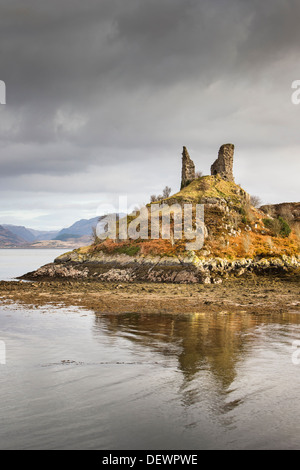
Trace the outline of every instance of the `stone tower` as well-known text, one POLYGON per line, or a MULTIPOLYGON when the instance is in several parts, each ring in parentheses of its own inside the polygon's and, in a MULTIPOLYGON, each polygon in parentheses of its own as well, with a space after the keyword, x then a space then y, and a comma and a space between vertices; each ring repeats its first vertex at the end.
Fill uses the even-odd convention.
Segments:
POLYGON ((215 176, 220 175, 222 179, 230 182, 234 182, 233 170, 234 144, 225 144, 220 147, 218 158, 211 167, 211 175, 215 176))
POLYGON ((196 177, 195 172, 195 165, 193 161, 191 159, 188 152, 186 147, 183 147, 182 160, 182 174, 181 189, 182 189, 192 182, 195 178, 196 177))

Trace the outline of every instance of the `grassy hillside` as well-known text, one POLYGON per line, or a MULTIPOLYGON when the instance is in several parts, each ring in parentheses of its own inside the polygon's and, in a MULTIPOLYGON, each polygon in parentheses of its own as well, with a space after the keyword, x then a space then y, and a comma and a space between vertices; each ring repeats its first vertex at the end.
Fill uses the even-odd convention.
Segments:
POLYGON ((197 204, 206 203, 206 200, 211 198, 224 199, 229 204, 239 206, 241 205, 247 196, 247 193, 239 186, 233 183, 224 180, 218 176, 205 176, 195 180, 189 185, 176 194, 165 200, 167 203, 192 203, 197 204))

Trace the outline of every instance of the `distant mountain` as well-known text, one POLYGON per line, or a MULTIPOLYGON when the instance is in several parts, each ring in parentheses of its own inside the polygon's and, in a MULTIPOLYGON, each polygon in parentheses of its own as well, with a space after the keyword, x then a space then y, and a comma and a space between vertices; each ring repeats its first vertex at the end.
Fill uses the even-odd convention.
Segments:
POLYGON ((92 233, 93 227, 96 227, 99 219, 99 217, 94 217, 96 218, 88 219, 83 219, 74 223, 74 224, 67 228, 62 229, 57 235, 55 238, 57 240, 64 240, 74 238, 79 238, 87 235, 92 237, 92 233))
POLYGON ((54 231, 41 231, 29 228, 28 230, 33 234, 35 241, 54 240, 57 235, 59 232, 58 230, 54 231))
MULTIPOLYGON (((52 241, 71 242, 76 243, 79 247, 83 244, 89 244, 92 238, 93 227, 96 227, 99 222, 99 216, 91 219, 83 219, 76 222, 68 228, 64 228, 60 231, 44 231, 32 229, 24 226, 10 225, 6 224, 0 225, 1 229, 0 238, 0 247, 11 247, 23 245, 27 248, 35 247, 37 242, 50 242, 40 246, 48 246, 52 247, 52 241)), ((103 220, 101 228, 104 230, 105 223, 103 220)), ((120 214, 121 218, 126 214, 120 214)))
POLYGON ((21 237, 24 241, 29 242, 39 241, 44 240, 51 240, 55 238, 58 233, 58 231, 42 231, 36 230, 22 226, 17 226, 13 225, 3 224, 2 226, 19 237, 21 237))
POLYGON ((30 230, 23 226, 18 226, 3 224, 2 227, 3 227, 11 232, 17 236, 23 239, 23 241, 31 242, 36 240, 35 236, 33 234, 30 230))
MULTIPOLYGON (((99 224, 100 217, 96 217, 91 219, 83 219, 75 223, 71 226, 67 228, 62 229, 58 234, 55 239, 60 240, 77 239, 85 236, 92 237, 93 229, 95 227, 99 224)), ((119 217, 124 217, 126 214, 120 214, 119 217)), ((103 222, 102 227, 104 231, 105 222, 103 222)))
POLYGON ((0 225, 0 247, 3 248, 10 248, 14 247, 19 246, 25 243, 24 239, 18 236, 6 228, 0 225))

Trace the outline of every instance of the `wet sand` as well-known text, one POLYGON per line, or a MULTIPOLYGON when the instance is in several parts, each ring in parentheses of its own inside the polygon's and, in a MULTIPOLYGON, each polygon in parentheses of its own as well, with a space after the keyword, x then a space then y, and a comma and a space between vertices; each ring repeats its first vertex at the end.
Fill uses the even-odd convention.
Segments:
POLYGON ((257 314, 276 313, 300 313, 299 274, 294 274, 289 276, 279 278, 274 276, 226 280, 222 285, 204 285, 194 284, 190 285, 141 283, 102 283, 90 281, 61 280, 30 282, 0 282, 0 303, 7 302, 21 303, 31 307, 50 304, 55 305, 78 306, 99 312, 116 314, 121 313, 169 313, 173 314, 210 312, 215 313, 221 313, 241 312, 257 314))

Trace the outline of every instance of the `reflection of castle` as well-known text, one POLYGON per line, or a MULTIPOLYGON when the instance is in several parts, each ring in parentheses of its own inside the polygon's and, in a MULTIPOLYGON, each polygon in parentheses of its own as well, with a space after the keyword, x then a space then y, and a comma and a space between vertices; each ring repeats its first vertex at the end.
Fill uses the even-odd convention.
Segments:
POLYGON ((141 314, 139 315, 112 315, 96 317, 95 331, 104 329, 107 334, 118 337, 122 333, 133 331, 128 337, 130 341, 143 346, 165 357, 175 357, 178 362, 178 368, 183 374, 185 383, 192 382, 201 370, 209 372, 217 383, 220 391, 226 391, 236 376, 236 365, 247 353, 251 344, 249 337, 246 332, 266 320, 266 318, 240 314, 223 315, 217 314, 199 314, 175 316, 165 315, 153 315, 141 314))
POLYGON ((224 314, 218 314, 162 315, 141 314, 105 315, 95 316, 94 334, 100 337, 104 334, 109 336, 114 344, 115 339, 124 338, 130 343, 127 347, 131 350, 134 343, 137 347, 137 357, 144 351, 149 360, 159 362, 162 367, 171 367, 176 378, 173 382, 174 392, 179 398, 184 408, 197 415, 223 416, 225 426, 232 425, 234 421, 234 414, 227 414, 241 405, 241 398, 235 394, 235 382, 238 378, 241 365, 253 354, 260 336, 260 326, 270 324, 281 325, 283 329, 289 327, 291 323, 300 325, 300 318, 296 315, 266 315, 224 314))

